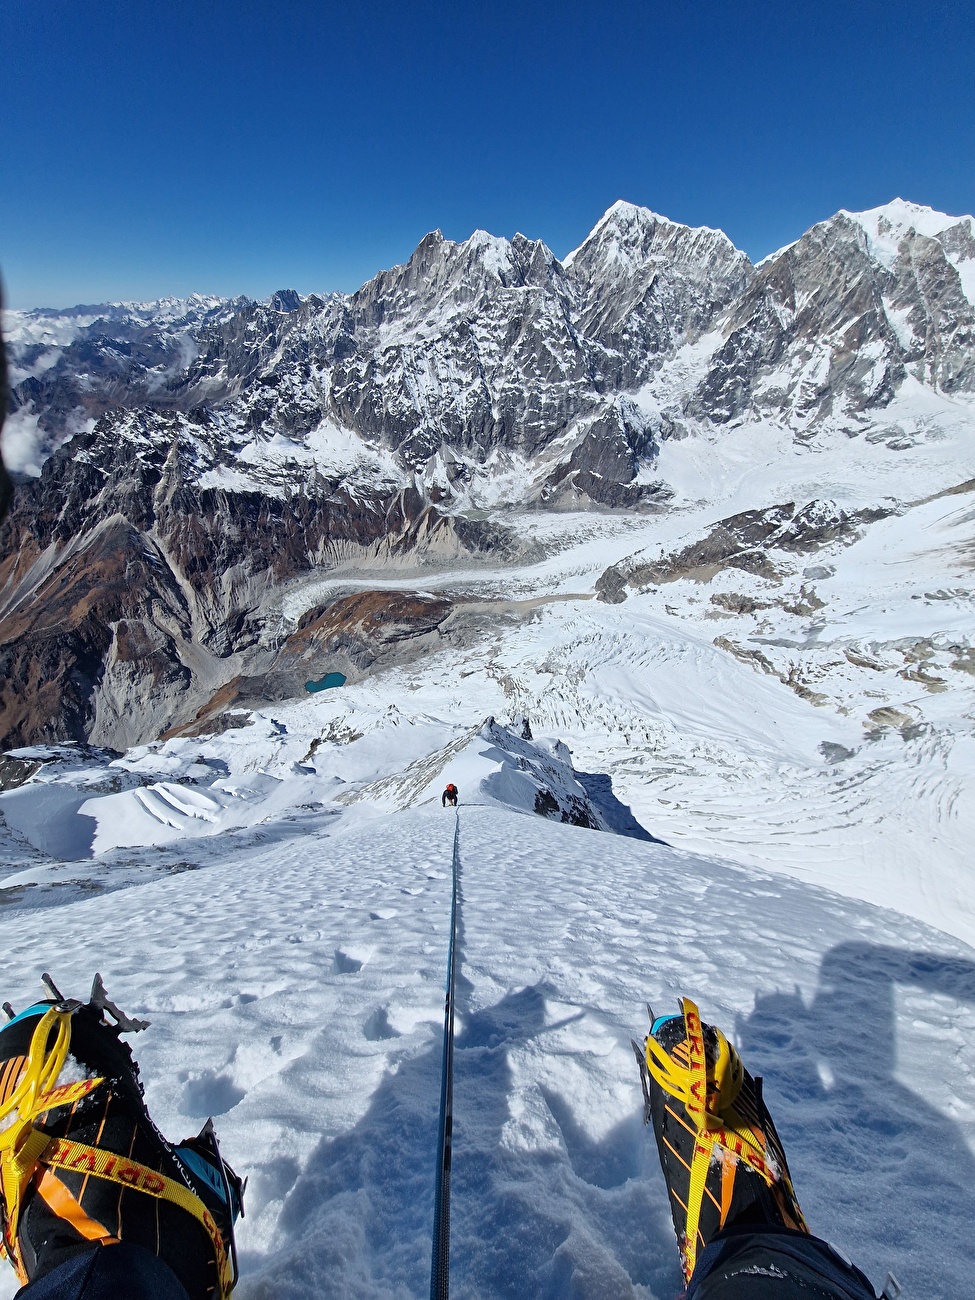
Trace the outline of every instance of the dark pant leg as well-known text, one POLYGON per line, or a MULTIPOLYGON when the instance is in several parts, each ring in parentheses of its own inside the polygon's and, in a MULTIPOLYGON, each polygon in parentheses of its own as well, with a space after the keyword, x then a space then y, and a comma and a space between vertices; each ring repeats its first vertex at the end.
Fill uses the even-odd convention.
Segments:
POLYGON ((686 1294, 686 1300, 876 1300, 876 1295, 866 1276, 853 1265, 846 1262, 823 1240, 787 1229, 770 1230, 764 1224, 760 1230, 750 1227, 730 1229, 714 1238, 699 1258, 686 1294))
POLYGON ((135 1244, 123 1243, 94 1247, 75 1255, 17 1292, 15 1300, 138 1300, 190 1300, 187 1292, 171 1270, 148 1250, 135 1244))

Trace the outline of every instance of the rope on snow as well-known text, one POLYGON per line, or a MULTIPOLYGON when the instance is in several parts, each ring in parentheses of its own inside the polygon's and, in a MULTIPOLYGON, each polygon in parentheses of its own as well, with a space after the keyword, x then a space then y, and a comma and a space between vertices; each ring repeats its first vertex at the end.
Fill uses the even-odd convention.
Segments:
POLYGON ((455 948, 457 925, 458 884, 460 872, 459 833, 459 813, 455 812, 452 864, 452 898, 445 1000, 440 1110, 430 1294, 431 1300, 448 1300, 449 1289, 450 1217, 450 1181, 452 1152, 454 1023, 455 977, 455 948))

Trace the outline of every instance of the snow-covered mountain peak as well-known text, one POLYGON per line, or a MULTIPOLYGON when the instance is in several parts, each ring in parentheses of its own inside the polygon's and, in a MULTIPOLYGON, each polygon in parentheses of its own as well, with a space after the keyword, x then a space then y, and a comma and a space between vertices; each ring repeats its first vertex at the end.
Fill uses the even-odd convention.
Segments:
POLYGON ((467 249, 480 260, 485 269, 495 273, 499 278, 510 269, 511 245, 507 239, 492 235, 483 229, 477 229, 460 247, 467 249))
POLYGON ((153 300, 112 302, 89 308, 73 309, 113 323, 131 322, 159 326, 177 326, 185 322, 194 322, 219 309, 249 301, 244 297, 231 298, 194 292, 184 297, 168 296, 153 300))
POLYGON ((455 244, 445 241, 465 277, 490 287, 499 285, 504 288, 524 287, 531 284, 544 285, 555 275, 561 276, 561 267, 552 251, 541 241, 516 233, 511 240, 478 229, 465 241, 455 244))
POLYGON ((305 300, 295 289, 280 289, 271 295, 265 302, 272 310, 287 313, 297 310, 305 300))
POLYGON ((896 262, 902 241, 919 236, 938 239, 946 249, 955 239, 956 231, 972 236, 975 232, 975 222, 971 216, 952 216, 923 205, 896 198, 887 203, 860 212, 843 209, 813 226, 799 239, 779 248, 756 263, 757 268, 763 269, 812 241, 862 239, 865 235, 867 251, 872 259, 889 270, 896 262))
POLYGON ((879 253, 888 249, 891 257, 896 256, 898 241, 912 234, 917 234, 932 238, 959 224, 967 224, 970 228, 974 222, 971 216, 952 216, 927 206, 896 198, 888 203, 862 212, 840 211, 839 215, 850 219, 863 228, 879 253))
POLYGON ((584 242, 561 263, 577 297, 576 325, 584 335, 595 337, 623 359, 626 387, 637 388, 659 364, 658 358, 694 340, 709 329, 731 301, 745 290, 754 273, 750 261, 722 232, 680 225, 636 205, 620 202, 611 207, 584 242), (638 357, 641 363, 633 365, 630 359, 638 357))
MULTIPOLYGON (((427 318, 432 307, 441 309, 449 304, 466 303, 518 282, 523 276, 526 262, 524 237, 517 236, 513 242, 478 229, 465 241, 448 240, 439 230, 426 234, 406 263, 381 272, 352 296, 353 306, 370 310, 369 304, 381 304, 376 323, 407 318, 427 318)), ((551 264, 556 260, 546 249, 551 264)))
POLYGON ((174 319, 187 315, 192 311, 208 311, 232 300, 228 298, 192 292, 184 298, 168 295, 157 300, 137 301, 124 301, 109 303, 110 307, 135 314, 174 319))
POLYGON ((590 245, 596 242, 614 239, 622 243, 630 243, 642 232, 648 229, 652 231, 656 226, 673 224, 666 218, 646 208, 618 199, 606 211, 580 245, 562 259, 564 267, 570 267, 590 245))
POLYGON ((608 269, 615 264, 626 272, 649 261, 664 261, 686 256, 693 249, 698 255, 705 246, 713 244, 747 262, 746 258, 723 232, 709 227, 689 227, 646 208, 619 199, 607 210, 584 241, 563 259, 563 265, 567 268, 594 270, 597 266, 608 269))
POLYGON ((975 259, 975 219, 969 215, 955 216, 897 198, 883 205, 859 213, 843 209, 813 226, 800 239, 762 260, 759 266, 764 269, 789 253, 800 256, 811 247, 831 246, 835 249, 858 244, 869 261, 887 271, 895 271, 899 263, 908 264, 915 256, 919 240, 934 240, 941 246, 946 257, 965 279, 959 264, 975 259))
POLYGON ((970 215, 953 216, 928 207, 897 198, 887 204, 859 213, 841 211, 837 216, 848 220, 864 232, 871 259, 892 272, 905 257, 913 260, 915 246, 919 238, 936 241, 943 250, 945 258, 958 274, 962 290, 969 303, 975 305, 975 219, 970 215))

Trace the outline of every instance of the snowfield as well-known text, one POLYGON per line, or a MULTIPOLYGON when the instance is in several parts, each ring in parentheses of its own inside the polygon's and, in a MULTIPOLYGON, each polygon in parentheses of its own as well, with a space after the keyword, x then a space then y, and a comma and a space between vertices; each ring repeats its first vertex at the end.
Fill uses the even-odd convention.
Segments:
MULTIPOLYGON (((488 806, 461 808, 462 895, 452 1214, 454 1291, 462 1296, 673 1296, 679 1288, 676 1250, 652 1137, 642 1126, 640 1087, 629 1038, 646 1030, 645 999, 663 1009, 688 992, 731 1033, 766 1084, 806 1214, 814 1228, 857 1259, 880 1283, 890 1268, 915 1296, 964 1295, 975 1199, 975 952, 905 917, 770 874, 488 806), (931 1218, 939 1220, 939 1281, 928 1276, 931 1218)), ((249 1179, 247 1216, 240 1226, 244 1297, 413 1296, 425 1294, 428 1278, 453 813, 422 807, 341 825, 326 810, 271 824, 198 854, 198 870, 20 917, 3 953, 3 986, 18 1006, 35 993, 31 972, 50 968, 66 990, 82 992, 94 967, 129 1010, 154 1022, 136 1041, 152 1112, 167 1133, 181 1137, 214 1113, 228 1159, 249 1179)))
POLYGON ((250 1182, 239 1236, 242 1300, 425 1296, 428 1285, 454 814, 439 807, 446 780, 460 786, 461 915, 452 1210, 452 1278, 462 1297, 674 1297, 680 1289, 677 1252, 630 1041, 646 1033, 646 1002, 666 1011, 685 993, 730 1034, 765 1085, 808 1222, 882 1284, 889 1269, 913 1297, 952 1300, 971 1291, 975 1210, 975 838, 975 584, 972 577, 975 472, 962 416, 913 449, 837 442, 827 454, 784 448, 773 430, 731 431, 719 452, 691 439, 667 447, 679 508, 657 516, 533 515, 506 518, 544 557, 515 567, 321 574, 280 594, 285 625, 330 595, 382 586, 523 603, 474 645, 450 646, 340 689, 253 710, 223 734, 150 743, 121 755, 67 746, 17 752, 40 765, 27 782, 0 794, 0 902, 6 910, 0 988, 19 1010, 47 969, 67 994, 84 995, 97 969, 120 1006, 153 1022, 134 1042, 156 1121, 178 1139, 214 1115, 227 1157, 250 1182), (786 501, 884 513, 809 554, 773 550, 776 579, 735 568, 629 585, 618 605, 592 598, 608 566, 629 572, 678 552, 732 512, 786 501))

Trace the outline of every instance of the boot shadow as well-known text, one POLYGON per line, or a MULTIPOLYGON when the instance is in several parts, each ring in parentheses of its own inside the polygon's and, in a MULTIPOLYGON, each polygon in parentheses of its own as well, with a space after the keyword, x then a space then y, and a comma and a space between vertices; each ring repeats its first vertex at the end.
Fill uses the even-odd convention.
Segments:
MULTIPOLYGON (((971 1223, 975 1222, 975 1162, 962 1128, 897 1077, 896 988, 920 990, 975 1006, 975 962, 857 942, 840 944, 822 957, 818 988, 809 1006, 799 992, 757 997, 754 1012, 738 1025, 737 1038, 747 1067, 766 1077, 766 1098, 785 1146, 797 1194, 812 1231, 839 1246, 880 1286, 890 1270, 910 1294, 949 1299, 970 1291, 973 1260, 971 1223)), ((936 1079, 952 1051, 952 1043, 939 1040, 928 1043, 930 1077, 936 1079)))

